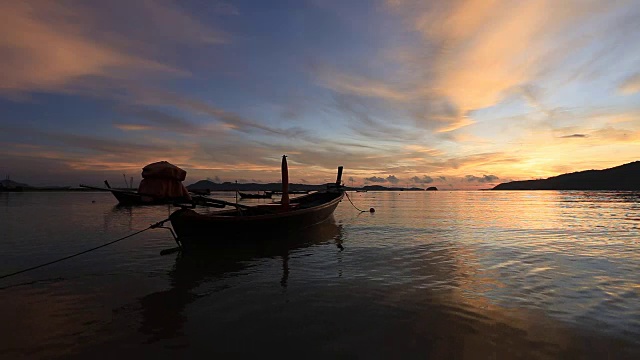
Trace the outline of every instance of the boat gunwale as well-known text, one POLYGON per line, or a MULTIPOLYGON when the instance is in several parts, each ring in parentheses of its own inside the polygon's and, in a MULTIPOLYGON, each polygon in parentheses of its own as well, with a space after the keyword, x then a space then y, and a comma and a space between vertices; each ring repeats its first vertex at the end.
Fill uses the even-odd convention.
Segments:
MULTIPOLYGON (((202 214, 190 209, 184 209, 189 211, 188 213, 184 213, 182 209, 175 212, 170 216, 171 220, 183 221, 187 218, 200 221, 208 221, 241 222, 245 222, 265 220, 285 218, 304 214, 324 209, 342 201, 345 192, 340 192, 335 198, 325 203, 312 207, 300 209, 294 209, 290 211, 285 211, 277 213, 270 213, 257 215, 237 216, 219 215, 222 213, 234 213, 238 211, 236 209, 230 210, 225 210, 209 214, 202 214), (178 211, 183 212, 176 219, 173 215, 178 211)), ((310 196, 318 193, 308 194, 310 196)))

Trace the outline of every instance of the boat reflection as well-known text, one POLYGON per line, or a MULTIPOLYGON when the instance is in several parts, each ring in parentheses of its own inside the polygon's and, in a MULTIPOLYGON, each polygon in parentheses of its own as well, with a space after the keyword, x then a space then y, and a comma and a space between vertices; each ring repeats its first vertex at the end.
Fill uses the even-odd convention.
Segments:
POLYGON ((147 295, 140 299, 142 317, 139 332, 148 337, 147 341, 151 342, 179 337, 186 319, 184 312, 187 305, 200 298, 228 288, 226 283, 203 292, 197 290, 207 283, 231 276, 239 276, 258 261, 268 258, 279 258, 283 261, 279 284, 286 289, 290 272, 289 257, 293 252, 309 247, 335 242, 339 252, 342 248, 341 239, 342 227, 331 220, 296 233, 289 233, 277 238, 264 238, 254 242, 249 247, 245 241, 242 246, 234 248, 225 248, 224 251, 216 250, 178 254, 173 269, 169 272, 171 288, 147 295))

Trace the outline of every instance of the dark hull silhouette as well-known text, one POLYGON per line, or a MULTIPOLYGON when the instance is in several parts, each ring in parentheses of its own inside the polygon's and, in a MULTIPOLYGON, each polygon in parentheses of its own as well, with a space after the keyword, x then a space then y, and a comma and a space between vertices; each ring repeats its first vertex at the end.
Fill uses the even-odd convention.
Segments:
POLYGON ((216 212, 211 214, 201 214, 189 209, 181 209, 171 214, 170 218, 172 226, 176 233, 180 244, 186 249, 198 247, 234 247, 254 244, 274 235, 282 234, 319 224, 331 218, 334 211, 345 194, 340 189, 335 191, 319 192, 293 199, 288 209, 281 204, 270 204, 216 212))
POLYGON ((183 199, 159 199, 148 196, 143 195, 136 192, 126 192, 114 191, 112 190, 111 192, 118 201, 118 204, 124 206, 156 205, 169 204, 183 199))
POLYGON ((179 203, 180 202, 191 202, 191 199, 179 198, 165 198, 161 199, 141 194, 135 191, 114 189, 110 188, 103 188, 84 185, 80 184, 80 187, 101 191, 110 191, 118 201, 118 205, 125 206, 155 205, 179 203))

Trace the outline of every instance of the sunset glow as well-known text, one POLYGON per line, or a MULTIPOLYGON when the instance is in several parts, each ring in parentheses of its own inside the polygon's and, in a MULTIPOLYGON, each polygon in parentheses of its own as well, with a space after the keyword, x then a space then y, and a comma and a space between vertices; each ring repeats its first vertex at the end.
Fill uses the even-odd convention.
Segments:
POLYGON ((105 179, 121 180, 123 172, 138 179, 143 165, 164 159, 187 170, 187 184, 206 178, 244 182, 279 181, 280 155, 288 155, 291 182, 323 183, 332 180, 337 166, 343 164, 348 185, 372 184, 463 189, 488 188, 505 181, 541 178, 574 171, 607 168, 640 159, 640 4, 632 0, 540 0, 518 1, 501 0, 275 1, 172 1, 168 0, 58 1, 7 1, 0 5, 0 176, 33 185, 99 184, 105 179))

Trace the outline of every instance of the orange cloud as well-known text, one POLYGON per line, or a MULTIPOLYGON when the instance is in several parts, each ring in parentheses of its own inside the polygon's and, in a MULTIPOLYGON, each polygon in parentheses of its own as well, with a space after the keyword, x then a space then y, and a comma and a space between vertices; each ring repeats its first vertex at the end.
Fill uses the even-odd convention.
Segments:
MULTIPOLYGON (((584 41, 585 23, 595 17, 613 13, 626 4, 622 3, 567 1, 560 6, 551 0, 514 1, 500 0, 460 0, 433 2, 414 0, 391 0, 386 3, 393 13, 401 16, 407 29, 420 35, 419 41, 383 50, 383 78, 344 73, 336 70, 317 70, 320 84, 337 92, 359 96, 383 99, 399 109, 409 109, 418 124, 441 133, 451 132, 476 123, 471 115, 472 111, 496 105, 518 88, 539 80, 542 73, 562 62, 570 55, 602 39, 598 33, 584 41), (394 73, 388 69, 399 69, 394 73)), ((628 91, 635 85, 629 84, 624 88, 628 91)))
POLYGON ((625 80, 621 85, 620 83, 619 90, 624 94, 633 94, 639 92, 640 92, 640 74, 635 74, 625 79, 625 80))
POLYGON ((341 73, 337 71, 324 69, 318 72, 319 80, 322 85, 342 93, 351 94, 366 97, 371 97, 380 98, 392 101, 406 102, 414 99, 416 95, 405 91, 395 89, 389 84, 385 82, 349 74, 341 73))
POLYGON ((0 2, 0 50, 3 55, 0 59, 0 92, 6 95, 35 91, 70 91, 85 79, 91 77, 116 80, 136 78, 157 72, 173 75, 186 75, 184 71, 156 60, 151 54, 158 51, 153 46, 160 46, 155 38, 155 45, 151 36, 167 33, 162 39, 164 46, 171 47, 179 43, 199 41, 206 43, 222 42, 222 37, 201 25, 165 1, 136 1, 114 5, 111 10, 120 9, 121 13, 112 14, 104 9, 90 7, 82 3, 29 0, 0 2), (123 33, 102 18, 137 16, 140 30, 136 32, 123 33))
MULTIPOLYGON (((390 8, 404 16, 408 25, 422 35, 426 50, 430 54, 428 63, 413 61, 418 65, 426 65, 435 79, 427 85, 434 92, 446 97, 460 108, 462 113, 496 104, 509 89, 526 83, 537 77, 556 52, 570 51, 571 46, 564 47, 567 40, 565 32, 579 21, 615 7, 606 8, 602 3, 587 3, 576 1, 566 1, 559 7, 555 1, 543 0, 520 2, 497 0, 474 0, 441 2, 435 3, 409 0, 405 1, 389 1, 390 8)), ((415 59, 423 57, 422 49, 413 52, 415 59)), ((407 59, 406 49, 401 49, 407 59)))
POLYGON ((149 130, 153 129, 153 127, 148 125, 134 124, 114 124, 115 127, 122 130, 127 131, 136 131, 149 130))

